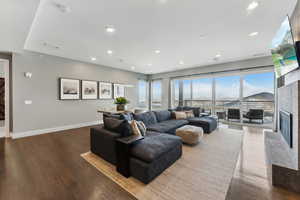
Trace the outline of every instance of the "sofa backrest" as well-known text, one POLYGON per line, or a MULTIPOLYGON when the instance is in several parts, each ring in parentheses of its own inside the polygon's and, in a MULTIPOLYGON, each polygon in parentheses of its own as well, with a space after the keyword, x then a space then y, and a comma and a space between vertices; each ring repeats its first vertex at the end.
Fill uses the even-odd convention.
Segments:
POLYGON ((134 119, 138 121, 141 121, 147 126, 157 123, 157 119, 155 114, 153 113, 155 112, 150 111, 142 113, 134 114, 134 119))
POLYGON ((171 119, 171 112, 167 110, 163 110, 159 111, 154 111, 155 114, 158 122, 166 121, 171 119))
POLYGON ((201 112, 201 108, 199 107, 182 106, 178 106, 176 109, 176 111, 188 111, 192 110, 194 114, 195 117, 199 117, 201 112))

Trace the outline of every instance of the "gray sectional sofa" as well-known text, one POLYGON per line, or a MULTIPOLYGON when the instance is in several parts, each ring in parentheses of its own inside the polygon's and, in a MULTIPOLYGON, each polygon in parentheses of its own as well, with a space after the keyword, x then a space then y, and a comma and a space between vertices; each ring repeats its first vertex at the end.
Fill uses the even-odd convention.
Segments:
MULTIPOLYGON (((172 111, 165 110, 163 111, 153 111, 137 114, 123 114, 111 116, 105 116, 106 120, 110 118, 117 118, 121 120, 129 120, 134 119, 138 121, 143 121, 147 128, 147 132, 143 139, 138 141, 129 147, 129 167, 130 175, 144 183, 148 183, 156 177, 182 156, 182 145, 181 138, 175 135, 176 129, 177 129, 185 125, 192 124, 198 126, 202 126, 208 134, 216 128, 216 121, 207 117, 202 120, 200 116, 183 120, 176 120, 172 118, 172 111), (206 122, 210 119, 212 122, 206 122), (211 124, 207 127, 207 123, 211 124)), ((117 165, 117 148, 116 148, 118 139, 125 137, 122 134, 122 130, 109 130, 103 125, 91 129, 91 138, 91 151, 112 164, 117 165)))

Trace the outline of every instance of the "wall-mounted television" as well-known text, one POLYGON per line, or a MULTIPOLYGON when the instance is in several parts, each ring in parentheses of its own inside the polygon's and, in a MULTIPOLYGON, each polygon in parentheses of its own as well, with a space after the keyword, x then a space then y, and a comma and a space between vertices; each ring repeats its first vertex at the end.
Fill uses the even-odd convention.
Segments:
POLYGON ((298 68, 299 64, 297 56, 297 48, 294 41, 292 30, 289 19, 289 17, 286 17, 276 35, 272 41, 272 47, 271 45, 272 50, 271 50, 273 62, 274 62, 276 77, 278 78, 298 68))

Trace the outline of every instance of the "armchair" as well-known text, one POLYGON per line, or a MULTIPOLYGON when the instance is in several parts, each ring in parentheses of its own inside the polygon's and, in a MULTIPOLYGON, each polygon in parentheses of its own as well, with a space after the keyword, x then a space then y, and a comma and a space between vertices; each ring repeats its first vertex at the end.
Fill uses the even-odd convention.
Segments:
POLYGON ((240 120, 240 110, 238 109, 228 109, 227 118, 229 120, 240 120))
POLYGON ((261 120, 263 124, 264 122, 264 110, 260 109, 250 109, 249 112, 248 112, 242 116, 250 121, 248 122, 251 122, 253 120, 261 120))

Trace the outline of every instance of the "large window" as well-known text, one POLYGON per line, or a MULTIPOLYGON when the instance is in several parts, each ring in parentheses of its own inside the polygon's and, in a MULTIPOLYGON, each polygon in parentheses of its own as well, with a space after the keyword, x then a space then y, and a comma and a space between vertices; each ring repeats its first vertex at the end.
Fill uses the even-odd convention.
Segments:
POLYGON ((162 85, 161 80, 153 80, 151 83, 151 108, 154 110, 161 109, 162 105, 162 85))
POLYGON ((263 69, 264 72, 253 71, 251 74, 249 71, 231 74, 227 73, 223 75, 220 74, 208 75, 212 78, 199 78, 193 77, 190 79, 180 79, 172 80, 171 84, 172 92, 172 107, 175 107, 179 105, 200 107, 204 112, 212 114, 219 114, 223 116, 224 120, 230 123, 227 118, 229 109, 238 109, 241 117, 234 122, 251 123, 268 125, 272 125, 274 114, 274 72, 263 69), (256 120, 258 113, 263 113, 262 119, 256 120), (251 121, 249 118, 250 115, 251 121))
POLYGON ((224 77, 217 77, 215 80, 215 85, 216 83, 215 90, 216 98, 215 109, 215 113, 227 111, 229 109, 238 109, 240 105, 240 100, 239 102, 240 96, 240 76, 226 76, 224 77))
POLYGON ((190 80, 183 80, 183 99, 186 100, 191 100, 192 98, 192 90, 191 92, 192 88, 192 81, 190 80))
POLYGON ((139 107, 147 107, 148 101, 148 82, 145 80, 139 80, 138 87, 138 99, 139 107))
MULTIPOLYGON (((243 79, 243 96, 241 104, 242 104, 241 110, 245 116, 248 112, 252 110, 261 110, 261 114, 262 112, 264 121, 261 120, 261 123, 272 124, 274 116, 274 73, 269 72, 265 73, 253 74, 245 75, 243 79)), ((245 123, 251 123, 250 119, 243 119, 245 123)), ((256 121, 260 122, 260 119, 254 117, 253 120, 255 123, 256 121)))
POLYGON ((212 79, 210 78, 204 78, 200 79, 196 79, 192 80, 191 93, 192 93, 191 96, 192 96, 191 100, 186 100, 185 103, 186 105, 191 106, 201 107, 205 112, 211 113, 212 109, 212 79))
POLYGON ((179 88, 180 80, 172 80, 171 85, 172 90, 171 95, 172 96, 171 101, 171 105, 172 107, 176 107, 179 106, 179 90, 180 90, 179 88))

